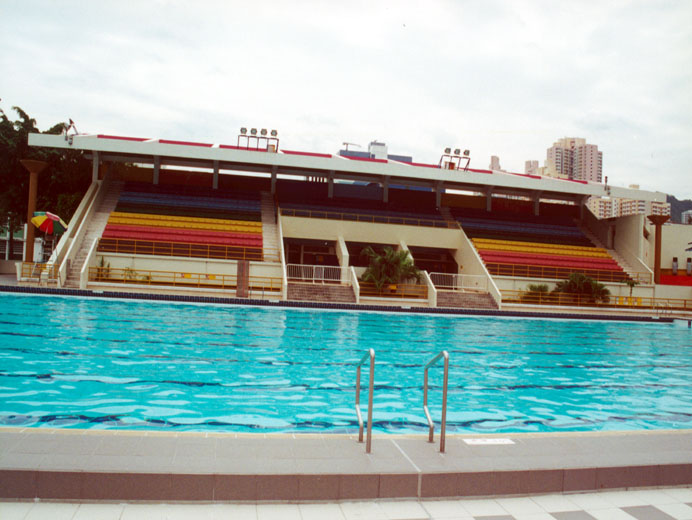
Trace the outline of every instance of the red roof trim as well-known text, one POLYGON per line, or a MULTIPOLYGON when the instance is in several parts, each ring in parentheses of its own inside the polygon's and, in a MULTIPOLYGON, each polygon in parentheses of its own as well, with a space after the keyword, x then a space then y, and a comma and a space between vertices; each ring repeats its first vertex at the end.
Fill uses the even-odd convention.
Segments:
POLYGON ((106 139, 124 140, 131 141, 136 141, 141 142, 149 140, 149 138, 128 137, 126 136, 119 136, 109 135, 99 134, 98 133, 97 138, 106 139))
POLYGON ((269 149, 263 148, 254 148, 231 145, 227 145, 221 144, 220 143, 219 148, 224 149, 242 150, 244 151, 263 152, 267 152, 268 150, 269 149))
POLYGON ((434 168, 439 169, 439 165, 434 164, 418 163, 412 162, 410 163, 401 163, 404 164, 409 164, 413 166, 423 167, 434 168))
POLYGON ((387 160, 371 158, 358 157, 348 156, 341 156, 351 160, 355 160, 367 162, 388 163, 388 161, 387 160))
POLYGON ((565 179, 563 180, 567 180, 571 182, 575 182, 583 184, 588 184, 588 181, 584 180, 576 179, 565 179))
POLYGON ((477 173, 491 174, 493 173, 492 170, 473 169, 469 169, 466 171, 469 171, 477 173))
POLYGON ((193 146, 208 147, 212 147, 213 145, 214 144, 207 143, 203 143, 183 141, 169 140, 161 139, 160 138, 159 143, 164 144, 171 144, 178 145, 193 146))
POLYGON ((330 154, 311 152, 296 151, 288 150, 281 150, 281 152, 285 154, 296 155, 301 155, 314 157, 333 158, 332 154, 330 154))

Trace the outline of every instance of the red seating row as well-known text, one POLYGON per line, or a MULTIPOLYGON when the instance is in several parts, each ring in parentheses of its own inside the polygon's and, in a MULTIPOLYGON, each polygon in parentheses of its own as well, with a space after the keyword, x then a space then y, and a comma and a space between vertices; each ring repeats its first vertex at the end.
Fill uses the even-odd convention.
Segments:
POLYGON ((184 228, 160 227, 140 226, 125 224, 108 224, 104 231, 104 237, 106 232, 125 233, 129 233, 133 232, 140 233, 164 233, 181 236, 181 240, 186 237, 208 237, 212 239, 219 239, 258 240, 261 245, 263 237, 258 233, 249 233, 209 230, 204 229, 184 228))
POLYGON ((605 258, 585 258, 529 253, 507 252, 484 250, 479 252, 485 262, 527 265, 535 265, 555 267, 565 267, 601 270, 624 271, 614 260, 605 258))
POLYGON ((158 228, 146 228, 139 231, 133 230, 112 230, 106 229, 103 234, 103 238, 155 241, 164 242, 219 245, 249 247, 262 247, 262 239, 260 235, 253 238, 235 238, 213 237, 203 233, 183 235, 158 228))

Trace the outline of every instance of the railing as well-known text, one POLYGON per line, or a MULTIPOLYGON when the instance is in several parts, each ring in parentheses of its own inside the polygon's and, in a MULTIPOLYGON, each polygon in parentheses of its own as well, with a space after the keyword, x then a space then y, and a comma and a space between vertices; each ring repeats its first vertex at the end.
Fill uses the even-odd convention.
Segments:
POLYGON ((48 263, 22 262, 21 271, 21 279, 37 279, 38 281, 45 280, 53 281, 57 279, 59 270, 59 265, 48 263))
POLYGON ((560 305, 616 308, 626 307, 657 310, 663 309, 692 311, 692 299, 680 299, 658 298, 635 296, 623 296, 609 295, 607 301, 597 302, 587 295, 560 293, 529 291, 505 290, 503 294, 503 302, 510 303, 520 303, 536 305, 560 305))
POLYGON ((349 273, 350 271, 350 278, 356 300, 356 304, 360 302, 360 284, 354 268, 353 266, 350 266, 349 273))
POLYGON ((373 400, 375 361, 375 353, 374 349, 369 349, 367 353, 361 358, 357 365, 356 382, 355 407, 357 417, 359 426, 359 435, 358 442, 363 442, 363 421, 360 406, 360 395, 361 367, 370 358, 369 388, 368 391, 368 410, 367 429, 366 452, 370 454, 371 450, 372 422, 373 400))
POLYGON ((443 386, 442 405, 440 435, 440 451, 442 454, 445 450, 446 430, 446 420, 447 398, 448 380, 449 356, 447 351, 442 351, 426 364, 424 372, 424 387, 423 408, 429 427, 429 433, 428 442, 434 442, 434 424, 431 418, 428 406, 428 371, 430 367, 436 363, 439 359, 444 358, 444 367, 443 386))
POLYGON ((395 298, 408 299, 427 299, 427 286, 415 284, 386 284, 378 291, 374 283, 368 282, 360 281, 360 297, 367 297, 395 298))
POLYGON ((525 277, 555 279, 563 279, 568 278, 571 273, 582 273, 590 277, 600 281, 611 282, 624 282, 629 276, 622 271, 610 270, 603 270, 583 268, 560 267, 533 265, 487 262, 486 266, 489 272, 495 276, 525 277))
POLYGON ((99 242, 98 251, 103 252, 129 254, 172 256, 232 260, 246 260, 279 262, 280 258, 279 250, 266 248, 207 244, 149 241, 129 239, 101 238, 99 242))
POLYGON ((288 281, 299 282, 303 282, 317 284, 323 284, 327 283, 334 284, 338 284, 348 280, 348 268, 339 266, 317 265, 293 264, 287 264, 287 277, 288 281))
POLYGON ((442 290, 466 292, 488 292, 488 278, 483 275, 472 275, 444 273, 430 273, 430 277, 435 286, 438 290, 442 290))
POLYGON ((457 229, 456 223, 450 223, 443 219, 433 219, 406 217, 401 217, 382 215, 374 215, 334 211, 285 208, 281 208, 281 215, 286 216, 315 218, 350 221, 373 223, 395 224, 444 228, 457 229))

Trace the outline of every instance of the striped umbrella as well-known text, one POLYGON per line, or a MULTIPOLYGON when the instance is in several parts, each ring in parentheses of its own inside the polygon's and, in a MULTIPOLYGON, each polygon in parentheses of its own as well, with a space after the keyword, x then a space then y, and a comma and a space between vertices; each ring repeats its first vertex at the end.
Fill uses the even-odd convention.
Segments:
POLYGON ((34 216, 31 221, 39 230, 43 231, 47 234, 62 234, 67 228, 67 224, 58 216, 49 212, 34 212, 34 216))

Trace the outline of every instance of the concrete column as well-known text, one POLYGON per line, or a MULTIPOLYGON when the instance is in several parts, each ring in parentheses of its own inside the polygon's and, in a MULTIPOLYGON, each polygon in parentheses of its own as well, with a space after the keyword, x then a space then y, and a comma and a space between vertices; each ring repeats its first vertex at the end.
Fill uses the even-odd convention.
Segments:
POLYGON ((154 156, 154 164, 153 179, 153 183, 154 185, 158 185, 159 183, 161 160, 160 156, 154 156))
POLYGON ((99 174, 100 158, 100 154, 97 150, 93 152, 92 163, 92 182, 98 181, 99 174))
POLYGON ((654 265, 654 284, 660 284, 661 266, 662 233, 662 225, 669 220, 670 217, 666 215, 650 215, 646 218, 655 226, 655 242, 654 265))
POLYGON ((20 160, 21 164, 29 171, 30 175, 28 200, 27 219, 27 229, 25 243, 25 250, 24 262, 34 262, 34 252, 35 230, 34 226, 31 221, 36 210, 38 175, 41 172, 47 167, 47 163, 41 161, 31 160, 20 160))
POLYGON ((271 175, 271 194, 274 195, 276 194, 277 168, 276 164, 272 166, 271 175))
POLYGON ((216 190, 218 189, 219 173, 219 161, 214 160, 216 161, 213 161, 213 189, 216 190))
POLYGON ((383 193, 383 200, 384 204, 389 202, 388 198, 389 192, 389 183, 390 177, 385 175, 383 183, 382 181, 383 193))
POLYGON ((334 172, 333 170, 329 171, 327 182, 328 180, 328 199, 332 199, 334 195, 334 172))
POLYGON ((435 187, 434 187, 436 198, 436 208, 440 208, 441 206, 441 195, 443 190, 443 186, 442 182, 437 182, 435 183, 435 187))
POLYGON ((540 210, 540 199, 542 192, 536 192, 533 197, 533 208, 534 216, 539 216, 540 210))
POLYGON ((491 213, 492 209, 492 195, 493 191, 492 188, 488 188, 486 192, 486 211, 491 213))

